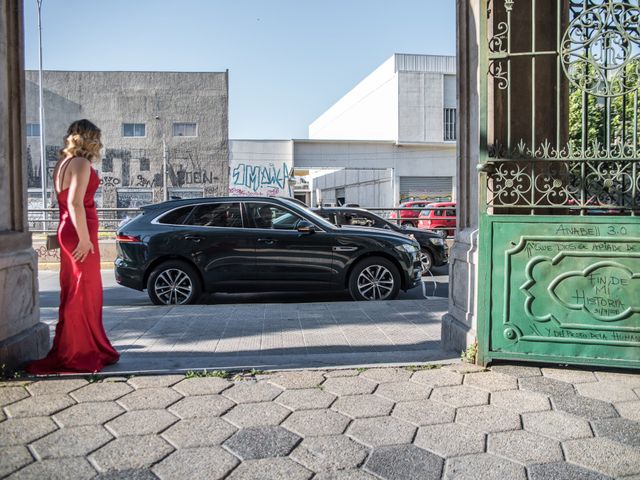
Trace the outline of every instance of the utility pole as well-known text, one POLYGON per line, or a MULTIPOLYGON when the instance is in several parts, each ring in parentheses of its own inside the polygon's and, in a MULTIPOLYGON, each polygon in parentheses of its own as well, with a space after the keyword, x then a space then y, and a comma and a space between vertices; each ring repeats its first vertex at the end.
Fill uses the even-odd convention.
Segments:
POLYGON ((42 201, 43 208, 47 208, 47 174, 48 176, 45 154, 45 125, 43 97, 43 80, 42 57, 42 33, 41 12, 42 0, 36 0, 38 12, 39 53, 39 120, 40 154, 42 201))
POLYGON ((163 197, 164 201, 168 201, 168 160, 166 142, 164 138, 164 132, 163 135, 162 141, 163 149, 163 187, 164 185, 163 193, 163 197))

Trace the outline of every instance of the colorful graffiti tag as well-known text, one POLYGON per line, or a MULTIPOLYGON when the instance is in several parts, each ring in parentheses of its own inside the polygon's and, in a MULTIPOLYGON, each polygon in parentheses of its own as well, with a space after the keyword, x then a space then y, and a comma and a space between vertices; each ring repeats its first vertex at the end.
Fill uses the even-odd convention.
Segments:
POLYGON ((270 163, 261 165, 254 165, 241 163, 234 167, 231 176, 229 193, 232 195, 241 195, 292 196, 292 189, 289 183, 291 168, 287 163, 284 162, 279 166, 274 163, 270 163))

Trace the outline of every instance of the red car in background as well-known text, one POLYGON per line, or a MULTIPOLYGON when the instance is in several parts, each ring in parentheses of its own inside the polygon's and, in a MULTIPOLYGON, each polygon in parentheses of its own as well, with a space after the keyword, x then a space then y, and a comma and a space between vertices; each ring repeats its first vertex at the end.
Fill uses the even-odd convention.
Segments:
MULTIPOLYGON (((394 223, 405 226, 418 227, 418 222, 417 218, 421 215, 419 210, 402 210, 392 212, 389 217, 394 223), (396 220, 400 218, 400 223, 396 220), (398 218, 398 212, 400 215, 398 218)), ((399 208, 426 208, 430 203, 426 201, 410 201, 399 204, 399 208)))
POLYGON ((456 202, 439 202, 429 204, 418 214, 422 219, 418 221, 418 228, 423 229, 429 229, 443 231, 450 237, 455 236, 456 222, 456 202))

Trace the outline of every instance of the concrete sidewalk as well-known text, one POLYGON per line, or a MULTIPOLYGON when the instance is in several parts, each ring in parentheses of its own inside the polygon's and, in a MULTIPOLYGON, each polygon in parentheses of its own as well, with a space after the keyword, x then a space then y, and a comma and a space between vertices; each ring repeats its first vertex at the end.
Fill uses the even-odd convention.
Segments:
POLYGON ((391 368, 289 371, 241 376, 231 379, 207 376, 187 378, 181 375, 115 377, 99 381, 92 377, 4 382, 0 389, 0 474, 12 479, 110 479, 351 480, 400 479, 592 480, 640 478, 640 375, 602 371, 543 368, 531 366, 498 366, 489 371, 467 364, 450 364, 439 369, 391 368))
MULTIPOLYGON (((106 306, 103 312, 104 324, 110 339, 121 354, 120 362, 103 370, 106 374, 151 372, 168 373, 200 369, 238 370, 243 369, 323 368, 383 364, 419 364, 427 362, 447 362, 459 357, 459 352, 445 352, 440 349, 440 319, 447 309, 447 299, 430 299, 377 302, 352 302, 179 306, 106 306)), ((41 319, 50 325, 52 336, 57 318, 57 308, 41 308, 41 319)))

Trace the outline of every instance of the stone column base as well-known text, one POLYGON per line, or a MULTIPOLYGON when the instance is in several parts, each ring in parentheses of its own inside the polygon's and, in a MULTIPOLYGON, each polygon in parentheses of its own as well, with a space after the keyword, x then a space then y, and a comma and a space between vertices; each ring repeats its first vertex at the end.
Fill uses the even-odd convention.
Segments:
POLYGON ((465 229, 458 233, 454 244, 450 252, 449 293, 449 313, 442 318, 441 335, 442 348, 448 350, 463 351, 477 340, 477 322, 475 313, 476 299, 477 249, 477 230, 465 229))
POLYGON ((42 322, 38 323, 14 336, 0 341, 0 365, 4 365, 6 369, 12 370, 22 366, 29 361, 44 357, 48 353, 49 347, 49 339, 50 335, 49 326, 42 322))

